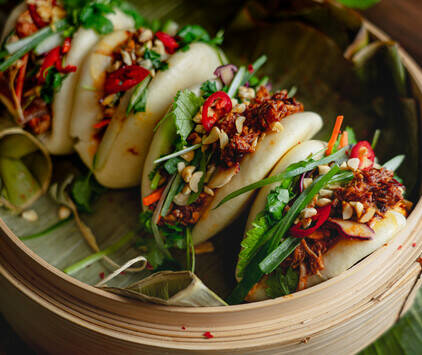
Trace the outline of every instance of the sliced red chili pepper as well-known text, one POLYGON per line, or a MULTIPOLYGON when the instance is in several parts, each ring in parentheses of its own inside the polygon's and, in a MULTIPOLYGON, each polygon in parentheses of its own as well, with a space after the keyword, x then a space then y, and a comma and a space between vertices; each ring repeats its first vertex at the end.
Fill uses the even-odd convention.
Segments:
POLYGON ((351 158, 357 158, 360 160, 359 169, 366 170, 367 170, 373 167, 375 158, 375 154, 369 142, 365 141, 360 141, 352 147, 351 154, 350 153, 351 158))
POLYGON ((177 48, 179 48, 179 45, 175 39, 171 36, 164 32, 156 32, 155 36, 163 43, 167 53, 172 54, 176 51, 177 48))
POLYGON ((104 87, 105 94, 111 94, 116 93, 121 91, 125 91, 131 88, 139 83, 145 79, 150 73, 147 69, 137 65, 129 65, 121 68, 109 74, 106 79, 104 87))
POLYGON ((61 50, 62 54, 65 54, 69 52, 71 48, 71 39, 72 38, 68 37, 64 40, 63 46, 62 44, 62 48, 61 50))
POLYGON ((105 119, 93 125, 93 128, 98 129, 102 128, 103 127, 108 125, 111 121, 111 119, 105 119))
POLYGON ((65 73, 66 74, 71 72, 75 72, 77 69, 77 67, 72 65, 68 65, 64 67, 62 65, 62 58, 59 58, 56 63, 55 66, 57 70, 61 73, 65 73))
POLYGON ((213 116, 209 116, 209 110, 214 103, 216 103, 216 109, 225 113, 229 113, 232 109, 232 103, 230 97, 223 91, 217 91, 210 96, 205 102, 203 106, 202 115, 202 124, 206 131, 209 132, 217 121, 218 117, 216 113, 213 114, 213 116))
POLYGON ((49 51, 45 57, 42 63, 39 74, 38 75, 38 80, 39 84, 43 84, 45 81, 47 74, 48 70, 52 67, 57 65, 56 64, 60 59, 60 46, 58 46, 49 51))
POLYGON ((251 73, 254 71, 253 65, 251 64, 249 64, 247 68, 248 72, 251 73))
POLYGON ((28 9, 31 17, 34 23, 38 28, 42 28, 46 26, 47 26, 47 22, 44 21, 38 13, 37 10, 37 6, 34 4, 28 4, 28 9))
POLYGON ((295 237, 299 238, 303 238, 306 237, 314 232, 320 228, 321 226, 329 217, 331 209, 331 204, 325 206, 318 209, 317 210, 317 214, 311 218, 313 219, 311 220, 316 221, 315 226, 305 229, 300 228, 300 223, 293 225, 290 229, 290 234, 295 237))

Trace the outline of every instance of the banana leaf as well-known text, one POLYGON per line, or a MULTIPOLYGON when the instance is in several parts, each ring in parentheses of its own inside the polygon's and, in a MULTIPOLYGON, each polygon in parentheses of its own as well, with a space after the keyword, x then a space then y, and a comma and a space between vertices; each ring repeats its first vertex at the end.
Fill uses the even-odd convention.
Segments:
POLYGON ((46 192, 50 183, 52 174, 52 163, 49 154, 43 145, 37 139, 27 132, 20 128, 16 127, 10 127, 10 122, 4 119, 0 123, 0 204, 2 204, 14 213, 18 213, 29 207, 46 192))
POLYGON ((393 327, 377 340, 360 353, 360 355, 377 355, 381 354, 386 355, 395 355, 400 354, 407 355, 420 354, 422 347, 422 289, 420 289, 416 297, 413 305, 409 310, 393 327))
POLYGON ((203 283, 196 275, 189 271, 174 272, 170 271, 162 271, 154 274, 125 288, 103 287, 104 289, 117 294, 126 296, 148 302, 166 305, 177 306, 199 307, 208 306, 221 306, 228 305, 223 300, 207 287, 203 283))

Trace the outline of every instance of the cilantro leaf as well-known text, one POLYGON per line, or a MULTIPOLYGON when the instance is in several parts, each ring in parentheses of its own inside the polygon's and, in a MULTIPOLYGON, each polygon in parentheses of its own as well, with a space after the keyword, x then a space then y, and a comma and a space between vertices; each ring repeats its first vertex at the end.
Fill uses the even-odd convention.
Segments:
POLYGON ((198 25, 186 25, 177 33, 177 37, 180 38, 180 45, 183 51, 185 51, 189 48, 189 44, 193 43, 198 41, 210 44, 211 45, 220 45, 223 41, 223 31, 218 32, 215 38, 211 39, 207 31, 202 27, 198 25))
POLYGON ((176 127, 176 131, 180 138, 180 142, 178 142, 178 145, 184 145, 187 143, 186 140, 192 130, 194 126, 192 119, 198 111, 202 103, 202 98, 195 95, 195 93, 187 89, 178 91, 172 105, 172 109, 168 112, 166 116, 161 120, 156 128, 163 122, 168 119, 173 120, 176 127))
POLYGON ((245 239, 241 243, 242 250, 240 251, 239 256, 237 267, 237 276, 242 277, 245 269, 256 253, 260 245, 260 242, 263 236, 268 232, 270 228, 270 224, 264 213, 260 213, 255 219, 252 224, 252 228, 247 231, 245 239))
POLYGON ((112 13, 114 14, 113 5, 108 2, 90 2, 84 6, 80 12, 78 19, 83 27, 88 28, 94 29, 97 33, 102 34, 106 34, 110 33, 115 29, 112 23, 105 15, 112 13))
POLYGON ((273 220, 280 220, 282 216, 283 211, 286 205, 290 199, 290 195, 289 190, 285 188, 281 185, 279 185, 267 195, 267 201, 265 209, 269 214, 273 220))
POLYGON ((177 169, 177 164, 182 161, 184 160, 179 157, 175 157, 166 161, 165 162, 163 166, 166 171, 171 175, 175 174, 178 170, 177 169))
POLYGON ((278 269, 269 276, 266 282, 268 286, 265 291, 268 297, 275 298, 287 295, 295 291, 299 280, 299 276, 297 272, 290 267, 289 267, 284 275, 280 269, 278 269))
POLYGON ((41 97, 48 105, 53 101, 53 97, 55 93, 59 91, 65 78, 66 78, 68 74, 59 73, 55 67, 51 67, 47 72, 45 83, 43 85, 41 91, 41 97))
POLYGON ((146 89, 145 89, 142 94, 140 98, 136 103, 133 108, 134 113, 143 112, 145 112, 146 109, 147 97, 148 90, 146 89))
POLYGON ((145 19, 141 16, 136 8, 131 4, 126 2, 122 2, 119 7, 121 11, 127 15, 132 17, 135 23, 135 28, 138 29, 146 25, 146 23, 145 19))
POLYGON ((168 67, 168 63, 163 61, 161 61, 161 55, 158 53, 150 49, 146 48, 144 54, 144 59, 148 59, 151 60, 152 66, 157 70, 165 71, 168 67))
POLYGON ((71 195, 79 211, 91 213, 92 211, 91 203, 103 192, 105 191, 105 188, 99 184, 92 176, 92 172, 85 176, 81 176, 77 177, 72 185, 71 191, 71 195))
POLYGON ((202 95, 203 98, 205 99, 212 95, 214 93, 218 91, 217 88, 216 83, 217 82, 208 80, 202 84, 200 88, 202 95))

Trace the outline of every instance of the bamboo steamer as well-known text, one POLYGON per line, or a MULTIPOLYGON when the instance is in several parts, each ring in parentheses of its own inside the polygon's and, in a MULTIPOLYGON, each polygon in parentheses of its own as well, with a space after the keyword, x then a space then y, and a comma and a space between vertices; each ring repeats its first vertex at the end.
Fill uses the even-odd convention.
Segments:
MULTIPOLYGON (((0 242, 0 310, 19 335, 37 351, 51 353, 105 353, 180 354, 192 353, 215 354, 307 354, 315 353, 346 354, 355 353, 369 344, 395 322, 409 307, 421 282, 421 264, 416 261, 422 252, 422 199, 420 199, 408 219, 406 228, 389 243, 341 275, 314 287, 282 298, 257 303, 226 307, 187 308, 152 305, 121 297, 90 286, 66 275, 46 262, 24 245, 0 218, 0 226, 3 231, 0 242), (209 330, 215 338, 207 339, 203 334, 209 330)), ((400 49, 401 58, 410 75, 413 94, 422 108, 422 72, 406 52, 400 49)), ((377 39, 388 40, 387 36, 371 24, 366 22, 366 27, 377 39)))

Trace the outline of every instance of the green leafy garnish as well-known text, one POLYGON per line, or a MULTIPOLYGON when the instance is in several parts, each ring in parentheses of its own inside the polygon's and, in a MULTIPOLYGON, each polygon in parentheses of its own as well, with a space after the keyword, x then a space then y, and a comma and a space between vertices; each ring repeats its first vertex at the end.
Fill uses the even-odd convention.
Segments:
POLYGON ((176 128, 176 131, 180 138, 182 144, 186 144, 186 140, 189 135, 194 127, 194 123, 192 119, 198 111, 202 103, 202 98, 196 96, 192 91, 186 89, 178 92, 175 98, 171 109, 163 119, 159 123, 156 128, 163 122, 168 119, 172 120, 175 124, 176 128))
POLYGON ((179 42, 182 50, 185 51, 189 48, 189 44, 200 41, 201 42, 207 43, 211 45, 220 45, 223 41, 223 32, 221 31, 218 32, 215 38, 211 38, 207 31, 202 27, 198 25, 187 25, 178 31, 177 37, 181 39, 179 42))
POLYGON ((207 81, 203 83, 200 89, 202 94, 202 97, 205 99, 212 95, 214 93, 218 91, 217 89, 216 82, 214 81, 207 80, 207 81))
POLYGON ((153 68, 159 71, 163 71, 167 69, 168 67, 168 63, 164 61, 161 60, 161 55, 153 50, 146 48, 145 47, 144 58, 144 59, 148 59, 151 61, 153 68))
POLYGON ((270 192, 267 196, 267 201, 265 209, 273 220, 279 220, 282 216, 283 211, 286 205, 290 199, 290 195, 289 190, 282 185, 280 185, 270 192))
POLYGON ((41 98, 48 104, 53 101, 54 94, 59 91, 64 81, 68 74, 59 73, 55 67, 51 67, 47 73, 45 82, 41 90, 41 98))
POLYGON ((290 267, 289 267, 284 275, 280 269, 278 269, 273 273, 269 276, 266 282, 268 286, 265 291, 268 297, 275 298, 287 295, 295 291, 299 280, 299 276, 297 272, 290 267))
POLYGON ((251 260, 255 255, 261 245, 262 238, 267 232, 270 228, 270 224, 266 216, 261 212, 255 219, 252 224, 252 228, 246 232, 246 236, 241 243, 241 250, 238 257, 237 272, 238 277, 243 277, 244 270, 251 260))
POLYGON ((163 164, 164 169, 170 174, 168 175, 172 175, 178 172, 177 166, 179 162, 185 161, 179 157, 175 157, 168 160, 163 164))
POLYGON ((99 184, 92 175, 91 171, 88 175, 84 176, 80 176, 76 178, 72 185, 71 192, 71 196, 75 203, 79 211, 91 213, 92 211, 91 203, 102 193, 105 191, 105 188, 99 184))
POLYGON ((362 9, 366 9, 374 5, 380 1, 381 0, 338 0, 338 2, 346 6, 351 8, 362 9))
POLYGON ((147 76, 144 80, 137 85, 129 101, 129 102, 126 113, 128 114, 133 110, 134 113, 141 112, 145 112, 146 106, 147 91, 147 87, 150 81, 151 81, 151 77, 147 76))

